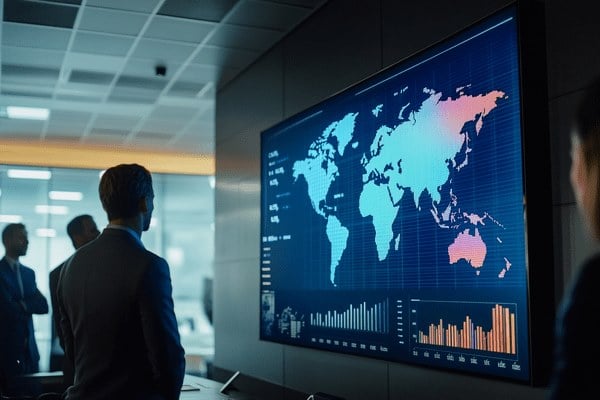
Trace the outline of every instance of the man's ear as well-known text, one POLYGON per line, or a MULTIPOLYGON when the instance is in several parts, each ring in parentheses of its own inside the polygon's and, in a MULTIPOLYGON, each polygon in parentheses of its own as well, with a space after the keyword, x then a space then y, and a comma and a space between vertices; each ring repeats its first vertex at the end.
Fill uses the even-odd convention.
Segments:
POLYGON ((146 212, 148 211, 147 197, 145 196, 143 197, 141 197, 139 201, 139 207, 140 211, 145 213, 146 212))

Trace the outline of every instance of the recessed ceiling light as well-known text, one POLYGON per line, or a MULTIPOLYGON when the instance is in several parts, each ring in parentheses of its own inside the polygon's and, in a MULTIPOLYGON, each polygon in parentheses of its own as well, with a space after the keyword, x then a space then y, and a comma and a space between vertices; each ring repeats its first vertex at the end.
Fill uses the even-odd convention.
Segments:
POLYGON ((22 222, 23 219, 21 215, 14 215, 4 214, 0 214, 0 222, 3 223, 18 223, 22 222))
POLYGON ((56 231, 55 229, 47 228, 40 228, 36 229, 36 236, 41 237, 49 237, 51 238, 56 237, 56 231))
POLYGON ((50 114, 50 110, 46 108, 20 107, 14 106, 6 106, 6 113, 8 118, 15 119, 43 120, 47 120, 50 114))
POLYGON ((50 191, 48 195, 51 200, 56 200, 77 201, 81 201, 84 195, 80 192, 64 191, 50 191))
POLYGON ((35 170, 29 169, 25 170, 17 169, 10 169, 6 172, 9 178, 27 179, 36 179, 49 180, 51 177, 51 172, 46 170, 35 170))

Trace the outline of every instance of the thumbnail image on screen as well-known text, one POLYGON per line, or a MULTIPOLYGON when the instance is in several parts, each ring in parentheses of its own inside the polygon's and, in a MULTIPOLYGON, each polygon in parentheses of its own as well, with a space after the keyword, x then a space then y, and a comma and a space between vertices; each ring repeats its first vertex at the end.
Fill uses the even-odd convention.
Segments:
POLYGON ((528 279, 518 39, 515 7, 508 7, 426 50, 395 65, 262 132, 261 147, 260 339, 274 342, 525 381, 529 379, 528 279))

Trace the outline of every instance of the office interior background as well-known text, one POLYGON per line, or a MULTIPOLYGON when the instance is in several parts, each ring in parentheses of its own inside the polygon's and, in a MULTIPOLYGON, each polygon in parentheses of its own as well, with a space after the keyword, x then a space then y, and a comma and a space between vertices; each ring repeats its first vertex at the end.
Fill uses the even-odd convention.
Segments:
MULTIPOLYGON (((259 392, 263 398, 284 399, 305 399, 307 393, 325 392, 348 399, 476 399, 543 399, 547 391, 543 388, 414 366, 259 341, 259 304, 260 132, 281 120, 302 110, 475 22, 510 2, 502 0, 479 1, 471 0, 444 1, 430 0, 415 2, 388 0, 369 1, 351 0, 269 2, 257 1, 219 2, 232 14, 244 5, 283 3, 285 7, 301 5, 302 14, 287 32, 275 29, 270 47, 243 52, 252 54, 251 61, 235 67, 235 73, 224 74, 208 87, 196 84, 195 99, 189 103, 171 101, 156 103, 173 110, 207 106, 214 149, 214 169, 202 174, 215 176, 214 209, 213 318, 214 338, 213 377, 223 381, 235 371, 242 372, 235 384, 241 389, 259 392), (205 94, 215 100, 215 109, 197 99, 205 94)), ((557 303, 580 261, 597 247, 588 240, 578 215, 568 179, 569 161, 568 125, 575 104, 585 86, 600 70, 600 32, 597 28, 598 3, 582 0, 533 1, 545 6, 545 20, 529 22, 546 24, 547 82, 550 130, 538 132, 542 139, 550 135, 552 164, 552 192, 555 265, 548 265, 548 274, 553 277, 557 303)), ((143 149, 143 143, 157 143, 168 149, 177 147, 176 142, 157 133, 136 136, 155 120, 149 118, 132 122, 124 141, 143 149), (142 136, 152 138, 149 142, 142 142, 142 136)), ((200 52, 191 47, 188 57, 182 57, 178 77, 186 78, 181 85, 170 84, 153 90, 165 94, 171 89, 183 89, 204 71, 193 62, 200 52)), ((2 48, 3 80, 18 79, 17 69, 11 68, 2 48)), ((148 94, 139 81, 123 79, 120 84, 137 85, 128 94, 142 97, 148 94)), ((86 133, 93 133, 93 123, 78 114, 80 125, 86 133)), ((210 50, 228 36, 215 35, 206 41, 210 50)), ((259 35, 246 34, 231 50, 238 49, 259 35)), ((106 135, 95 138, 102 143, 114 130, 109 125, 96 131, 106 135)), ((33 139, 44 138, 55 130, 42 123, 42 135, 32 135, 33 139)), ((197 141, 192 128, 183 147, 192 148, 197 141)), ((146 240, 163 244, 172 243, 149 234, 146 240)), ((7 156, 3 163, 7 167, 22 164, 7 156)), ((197 157, 183 158, 194 166, 203 165, 197 157)), ((3 23, 3 47, 10 38, 3 23)), ((99 70, 104 67, 105 56, 96 59, 99 70)), ((14 130, 13 140, 30 130, 14 130)), ((30 246, 32 254, 37 246, 44 248, 43 240, 30 246)), ((151 11, 156 12, 164 2, 154 2, 151 11)), ((140 57, 149 69, 155 62, 140 57)), ((81 129, 73 129, 72 137, 79 138, 81 129)), ((169 40, 163 38, 149 42, 157 45, 169 40)), ((112 90, 116 87, 117 78, 108 81, 112 90)), ((146 110, 128 108, 126 112, 140 113, 146 110)), ((157 246, 158 252, 165 256, 166 247, 157 246)), ((5 131, 6 120, 1 119, 0 130, 5 131)), ((95 111, 93 121, 103 121, 95 111)), ((65 130, 70 116, 65 112, 65 130)), ((40 196, 47 196, 47 184, 40 196)), ((70 247, 63 237, 63 249, 70 247)), ((146 3, 134 0, 135 7, 146 3)), ((122 65, 116 73, 128 70, 122 65)), ((100 100, 109 100, 106 92, 100 100)), ((100 4, 100 0, 83 3, 100 4)))
MULTIPOLYGON (((107 221, 98 199, 99 174, 103 169, 121 162, 137 162, 147 167, 154 175, 156 205, 151 230, 143 235, 145 246, 169 260, 177 316, 190 374, 207 375, 214 350, 213 329, 211 324, 212 280, 214 261, 214 115, 216 90, 232 78, 318 7, 321 2, 312 0, 282 1, 89 0, 0 0, 0 43, 0 228, 11 222, 24 222, 29 232, 29 251, 22 261, 36 271, 38 286, 48 299, 48 272, 74 251, 65 230, 68 220, 81 213, 91 214, 101 230, 107 221)), ((50 319, 49 315, 33 316, 41 355, 40 369, 47 372, 50 347, 50 319)))
MULTIPOLYGON (((210 303, 204 296, 210 294, 213 273, 214 243, 214 177, 206 176, 166 174, 154 174, 155 206, 150 231, 143 233, 143 242, 148 249, 162 255, 170 264, 174 301, 182 342, 186 350, 188 372, 206 376, 214 353, 213 332, 210 313, 210 303)), ((35 270, 37 286, 51 305, 48 280, 50 271, 72 254, 74 249, 65 229, 68 223, 75 215, 86 214, 92 215, 100 231, 108 224, 107 218, 98 198, 98 187, 101 171, 87 169, 45 168, 4 165, 0 167, 0 221, 2 228, 12 222, 22 222, 28 231, 29 245, 27 254, 20 261, 35 270)), ((51 348, 51 313, 42 315, 34 315, 36 338, 40 352, 40 371, 48 371, 51 348)))

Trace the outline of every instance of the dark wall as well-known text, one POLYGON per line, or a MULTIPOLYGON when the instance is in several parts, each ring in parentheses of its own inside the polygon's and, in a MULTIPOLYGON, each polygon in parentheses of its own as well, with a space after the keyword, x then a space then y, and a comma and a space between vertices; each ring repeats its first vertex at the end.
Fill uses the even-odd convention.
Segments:
MULTIPOLYGON (((405 365, 258 341, 260 176, 259 143, 261 130, 444 38, 510 2, 499 0, 424 0, 416 1, 380 0, 331 0, 241 75, 217 93, 216 138, 216 257, 214 290, 215 368, 223 373, 240 370, 244 376, 286 387, 288 391, 265 389, 275 399, 300 399, 302 393, 326 392, 350 399, 544 399, 546 389, 405 365)), ((568 179, 569 159, 568 122, 580 91, 594 74, 600 71, 600 32, 597 21, 599 7, 596 2, 584 0, 545 0, 547 36, 546 43, 552 161, 556 267, 548 265, 548 274, 555 277, 557 301, 579 263, 594 247, 586 237, 577 213, 568 179)))

